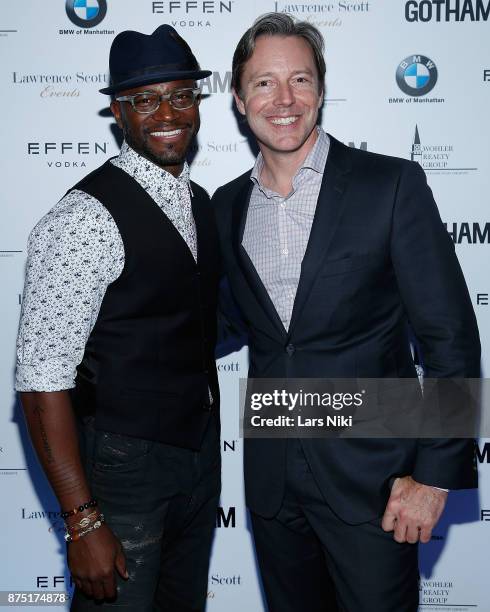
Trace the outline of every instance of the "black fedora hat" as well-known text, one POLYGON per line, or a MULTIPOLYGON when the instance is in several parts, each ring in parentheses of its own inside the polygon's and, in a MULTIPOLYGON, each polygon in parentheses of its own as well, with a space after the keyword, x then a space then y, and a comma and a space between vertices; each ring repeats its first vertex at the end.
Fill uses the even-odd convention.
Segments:
POLYGON ((173 27, 165 24, 157 28, 151 35, 129 30, 118 33, 111 46, 109 64, 111 80, 111 86, 99 90, 104 94, 111 94, 138 86, 175 80, 194 79, 201 79, 211 75, 211 70, 201 70, 198 63, 189 46, 176 31, 173 27))

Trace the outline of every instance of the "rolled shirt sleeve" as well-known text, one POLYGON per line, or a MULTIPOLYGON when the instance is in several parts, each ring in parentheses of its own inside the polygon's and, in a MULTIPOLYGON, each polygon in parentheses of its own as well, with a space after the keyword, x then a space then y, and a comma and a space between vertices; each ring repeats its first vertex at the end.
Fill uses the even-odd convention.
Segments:
POLYGON ((29 238, 27 256, 26 275, 17 344, 17 357, 15 387, 16 391, 59 391, 75 387, 76 367, 82 360, 86 343, 97 318, 107 286, 119 277, 124 265, 124 248, 117 226, 108 211, 98 200, 80 190, 73 190, 62 199, 34 228, 29 238))

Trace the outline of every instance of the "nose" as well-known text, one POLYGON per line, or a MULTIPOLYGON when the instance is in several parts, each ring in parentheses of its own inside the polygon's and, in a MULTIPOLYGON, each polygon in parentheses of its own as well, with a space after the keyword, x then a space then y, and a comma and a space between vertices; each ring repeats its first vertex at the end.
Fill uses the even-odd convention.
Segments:
POLYGON ((274 103, 279 106, 289 106, 295 103, 294 89, 289 82, 278 83, 275 92, 274 103))
POLYGON ((178 110, 174 109, 170 104, 169 100, 162 100, 159 106, 152 114, 153 119, 157 121, 171 122, 175 120, 178 114, 178 110))

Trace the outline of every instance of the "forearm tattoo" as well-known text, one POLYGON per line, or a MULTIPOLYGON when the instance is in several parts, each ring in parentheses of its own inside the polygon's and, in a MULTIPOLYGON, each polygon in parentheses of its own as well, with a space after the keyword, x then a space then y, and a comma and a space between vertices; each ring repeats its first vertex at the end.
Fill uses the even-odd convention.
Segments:
POLYGON ((39 431, 41 436, 43 449, 44 449, 46 460, 48 464, 53 464, 55 461, 51 447, 49 443, 47 433, 45 429, 42 416, 44 411, 40 406, 36 406, 32 409, 37 418, 39 427, 39 431))

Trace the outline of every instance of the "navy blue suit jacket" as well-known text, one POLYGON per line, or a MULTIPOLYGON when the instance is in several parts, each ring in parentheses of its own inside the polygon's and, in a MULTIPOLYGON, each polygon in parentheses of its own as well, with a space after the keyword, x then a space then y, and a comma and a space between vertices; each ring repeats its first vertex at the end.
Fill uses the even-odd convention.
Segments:
MULTIPOLYGON (((474 312, 453 244, 443 225, 422 168, 416 163, 350 148, 331 137, 331 144, 288 332, 284 327, 242 244, 242 240, 252 186, 250 171, 217 190, 213 198, 223 257, 232 293, 249 327, 250 377, 290 377, 371 378, 416 376, 409 340, 410 327, 422 352, 426 377, 478 377, 480 373, 480 342, 474 312)), ((351 524, 369 520, 383 513, 389 494, 389 483, 394 477, 408 474, 421 483, 452 489, 477 486, 472 439, 303 439, 304 450, 324 497, 338 515, 351 524)), ((245 479, 247 503, 256 514, 271 517, 280 509, 284 488, 286 439, 246 439, 245 444, 245 479)))

